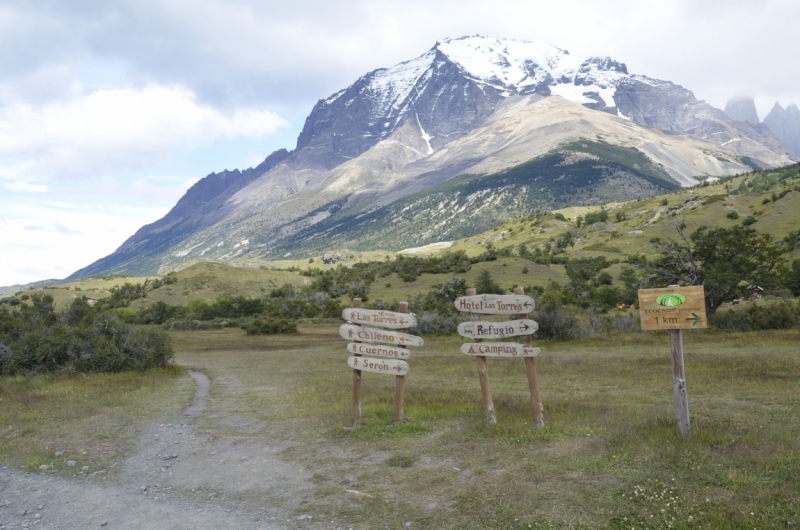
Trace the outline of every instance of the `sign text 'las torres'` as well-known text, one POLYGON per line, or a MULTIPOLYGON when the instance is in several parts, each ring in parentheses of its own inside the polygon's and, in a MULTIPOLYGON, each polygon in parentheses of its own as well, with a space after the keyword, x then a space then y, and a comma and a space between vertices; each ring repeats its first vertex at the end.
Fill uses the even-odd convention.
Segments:
POLYGON ((501 322, 475 321, 462 323, 458 325, 458 331, 459 335, 475 339, 482 339, 503 338, 522 335, 531 335, 538 330, 538 325, 535 321, 526 319, 501 322))
POLYGON ((353 354, 364 355, 402 359, 404 360, 410 358, 411 352, 404 348, 371 344, 367 343, 349 343, 347 346, 347 350, 353 354))
POLYGON ((466 355, 502 357, 519 357, 521 358, 538 356, 541 350, 537 347, 526 347, 525 345, 517 343, 503 343, 491 342, 489 343, 466 343, 461 346, 461 352, 466 355))
POLYGON ((356 308, 348 308, 343 310, 343 318, 348 321, 359 324, 372 325, 386 328, 395 329, 414 327, 417 325, 416 317, 410 314, 379 310, 375 310, 356 308))
POLYGON ((535 306, 534 301, 531 297, 523 295, 506 295, 485 294, 460 297, 455 300, 454 305, 459 311, 466 312, 484 314, 513 315, 511 314, 526 314, 534 310, 535 306))
POLYGON ((355 370, 400 376, 406 375, 409 370, 409 366, 405 361, 389 359, 376 359, 352 356, 348 358, 348 365, 355 370))
POLYGON ((421 346, 425 343, 422 338, 408 334, 399 332, 353 325, 345 324, 339 327, 340 336, 348 340, 385 343, 402 346, 421 346))

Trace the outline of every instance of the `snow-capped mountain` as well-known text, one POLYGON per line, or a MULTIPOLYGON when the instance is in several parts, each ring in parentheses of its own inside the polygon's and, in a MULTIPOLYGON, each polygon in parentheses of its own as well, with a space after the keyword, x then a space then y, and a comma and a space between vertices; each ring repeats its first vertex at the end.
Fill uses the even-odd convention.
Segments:
MULTIPOLYGON (((580 57, 548 44, 478 36, 443 40, 415 59, 367 73, 348 87, 318 101, 308 117, 293 152, 272 154, 262 165, 235 178, 208 176, 162 220, 142 228, 113 254, 72 275, 76 277, 112 271, 154 272, 161 266, 199 257, 220 259, 273 256, 273 249, 284 248, 300 230, 313 240, 314 232, 351 211, 373 211, 412 193, 420 193, 461 174, 500 171, 547 154, 581 139, 638 151, 652 170, 649 175, 631 165, 631 178, 650 181, 626 188, 652 194, 653 186, 693 184, 695 176, 733 173, 748 170, 749 166, 774 167, 796 160, 765 126, 731 120, 724 112, 696 99, 691 91, 672 83, 629 73, 625 64, 606 57, 580 57)), ((540 207, 559 205, 559 201, 540 203, 540 207)))
POLYGON ((787 154, 778 141, 768 133, 751 126, 733 123, 723 112, 697 100, 689 90, 669 82, 628 73, 626 65, 607 57, 580 57, 548 44, 477 36, 443 40, 423 55, 390 68, 375 70, 358 79, 353 85, 317 103, 307 120, 298 140, 298 150, 308 146, 327 146, 326 168, 330 168, 358 155, 376 143, 388 137, 410 117, 417 125, 431 152, 473 129, 489 116, 499 101, 507 97, 531 94, 560 96, 588 107, 628 118, 640 125, 707 138, 714 134, 719 143, 744 137, 751 138, 779 155, 787 154))

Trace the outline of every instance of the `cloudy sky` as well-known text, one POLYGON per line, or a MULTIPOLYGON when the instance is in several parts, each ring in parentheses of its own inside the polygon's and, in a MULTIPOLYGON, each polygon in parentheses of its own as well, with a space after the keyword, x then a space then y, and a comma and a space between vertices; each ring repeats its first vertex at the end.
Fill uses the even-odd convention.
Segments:
POLYGON ((112 252, 141 226, 162 217, 193 182, 213 171, 254 166, 278 147, 293 148, 304 119, 316 101, 348 85, 368 71, 415 57, 432 47, 437 39, 477 34, 547 42, 578 55, 610 56, 627 64, 630 72, 669 80, 693 90, 696 96, 722 108, 732 95, 753 95, 762 119, 775 102, 800 104, 800 41, 795 23, 800 19, 798 0, 562 0, 558 2, 531 0, 278 1, 268 0, 42 0, 37 2, 0 0, 0 286, 65 276, 112 252))

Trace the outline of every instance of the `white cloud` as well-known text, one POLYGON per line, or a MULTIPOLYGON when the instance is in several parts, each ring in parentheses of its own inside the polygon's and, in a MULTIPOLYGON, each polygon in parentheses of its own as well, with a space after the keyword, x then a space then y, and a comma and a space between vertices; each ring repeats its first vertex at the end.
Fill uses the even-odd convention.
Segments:
POLYGON ((0 237, 0 285, 22 284, 48 278, 62 278, 94 261, 111 253, 128 237, 144 224, 152 222, 166 213, 166 208, 131 207, 114 204, 92 207, 75 204, 53 203, 40 203, 32 201, 0 201, 0 209, 2 213, 0 237))
POLYGON ((178 149, 196 150, 222 140, 266 137, 288 123, 272 111, 249 109, 223 111, 198 103, 193 93, 186 89, 151 85, 142 89, 124 89, 98 90, 87 95, 64 102, 53 102, 40 107, 18 101, 0 109, 0 185, 12 191, 46 191, 48 183, 56 179, 84 180, 145 170, 167 159, 178 149))

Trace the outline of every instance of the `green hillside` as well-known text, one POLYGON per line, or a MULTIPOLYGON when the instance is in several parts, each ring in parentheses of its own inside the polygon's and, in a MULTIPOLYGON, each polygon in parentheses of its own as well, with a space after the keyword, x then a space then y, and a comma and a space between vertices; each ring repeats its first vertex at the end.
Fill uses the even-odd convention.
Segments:
MULTIPOLYGON (((286 241, 280 241, 270 251, 270 255, 279 255, 288 251, 310 255, 323 252, 333 245, 365 250, 378 248, 394 250, 424 245, 437 241, 459 239, 490 229, 502 222, 538 211, 544 211, 576 205, 600 205, 613 200, 628 200, 655 195, 679 187, 668 174, 636 149, 586 141, 565 146, 557 152, 495 174, 483 175, 464 174, 426 190, 402 198, 388 205, 376 208, 372 200, 351 209, 344 208, 329 218, 302 231, 286 241)), ((338 210, 339 205, 335 208, 328 204, 324 210, 338 210)), ((312 212, 308 217, 314 217, 319 212, 312 212)))
MULTIPOLYGON (((677 238, 676 224, 684 223, 688 234, 703 225, 727 227, 745 224, 778 240, 787 239, 791 248, 787 255, 790 260, 800 259, 800 163, 780 169, 749 173, 690 188, 684 188, 647 198, 592 206, 576 206, 517 217, 494 226, 478 234, 453 241, 449 248, 418 254, 433 256, 462 251, 467 257, 475 258, 494 248, 498 255, 496 260, 475 262, 467 272, 421 273, 408 282, 394 273, 372 279, 366 287, 370 299, 389 302, 406 300, 454 277, 473 285, 480 271, 487 270, 505 290, 514 285, 544 287, 551 281, 567 283, 564 265, 552 262, 604 256, 612 264, 606 270, 617 284, 625 260, 634 255, 652 255, 655 251, 653 243, 677 238)), ((200 261, 182 265, 169 275, 174 283, 160 283, 165 278, 122 276, 94 277, 47 288, 17 293, 17 298, 40 292, 52 294, 58 307, 68 303, 79 295, 98 300, 108 297, 125 284, 148 283, 146 297, 131 301, 131 308, 141 308, 160 301, 171 305, 184 305, 193 300, 213 300, 223 297, 261 297, 286 283, 299 288, 312 284, 314 277, 305 270, 330 271, 343 266, 350 268, 364 262, 388 262, 398 257, 398 253, 380 250, 365 252, 340 248, 330 243, 325 249, 338 251, 343 261, 326 265, 319 256, 294 260, 233 262, 200 261)), ((460 186, 483 180, 465 178, 460 186)), ((341 303, 349 303, 350 294, 341 294, 341 303)), ((513 182, 515 173, 511 172, 508 182, 513 182)))

